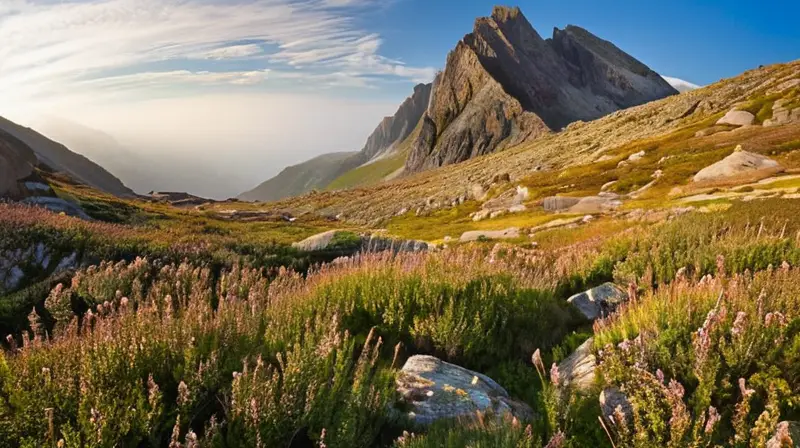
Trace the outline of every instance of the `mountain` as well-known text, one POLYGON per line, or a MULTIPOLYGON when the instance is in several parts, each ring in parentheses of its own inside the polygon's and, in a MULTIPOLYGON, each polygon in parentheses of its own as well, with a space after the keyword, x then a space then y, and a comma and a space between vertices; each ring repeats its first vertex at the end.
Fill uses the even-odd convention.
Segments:
POLYGON ((389 175, 398 168, 402 168, 406 156, 401 149, 403 143, 411 136, 427 107, 431 92, 432 84, 420 84, 414 87, 413 94, 404 101, 393 116, 384 118, 367 140, 364 147, 358 152, 349 152, 326 154, 288 168, 273 178, 263 183, 254 189, 240 195, 239 199, 269 201, 299 195, 315 189, 323 189, 330 186, 345 187, 353 187, 366 180, 382 180, 385 167, 390 167, 385 174, 389 175), (373 179, 376 172, 382 174, 373 179))
POLYGON ((533 28, 519 8, 495 7, 491 17, 477 19, 473 32, 465 36, 448 56, 446 67, 436 78, 429 106, 423 118, 423 128, 413 146, 405 167, 407 172, 415 172, 460 162, 481 155, 494 152, 557 131, 576 121, 591 121, 616 111, 679 93, 656 73, 612 44, 579 27, 569 26, 563 30, 555 29, 552 38, 544 40, 533 28))
POLYGON ((289 197, 323 188, 337 177, 349 167, 355 168, 357 164, 353 158, 359 154, 355 152, 340 152, 322 155, 297 165, 288 167, 276 176, 261 184, 254 189, 240 195, 239 199, 250 201, 271 201, 289 197))
POLYGON ((14 123, 0 116, 0 130, 15 139, 33 152, 37 160, 37 165, 44 165, 43 168, 66 174, 74 180, 111 194, 122 197, 131 197, 135 195, 133 191, 128 188, 117 178, 102 167, 86 157, 71 151, 65 146, 52 140, 33 130, 14 123))
POLYGON ((681 93, 687 92, 693 90, 700 88, 702 86, 677 78, 665 76, 662 76, 671 86, 681 93))
POLYGON ((0 131, 0 196, 14 198, 22 195, 24 188, 21 184, 23 181, 34 173, 34 168, 38 162, 36 156, 33 151, 17 139, 7 133, 0 131))

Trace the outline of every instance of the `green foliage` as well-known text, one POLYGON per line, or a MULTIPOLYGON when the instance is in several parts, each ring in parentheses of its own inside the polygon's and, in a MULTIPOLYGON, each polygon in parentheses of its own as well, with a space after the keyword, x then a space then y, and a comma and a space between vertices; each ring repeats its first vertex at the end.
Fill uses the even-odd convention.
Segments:
POLYGON ((524 426, 515 421, 502 420, 498 422, 496 417, 488 416, 482 421, 465 425, 449 423, 437 425, 430 429, 427 434, 421 436, 409 434, 404 435, 394 446, 398 448, 460 448, 468 446, 472 447, 499 448, 538 448, 543 446, 539 439, 534 433, 531 426, 524 426))

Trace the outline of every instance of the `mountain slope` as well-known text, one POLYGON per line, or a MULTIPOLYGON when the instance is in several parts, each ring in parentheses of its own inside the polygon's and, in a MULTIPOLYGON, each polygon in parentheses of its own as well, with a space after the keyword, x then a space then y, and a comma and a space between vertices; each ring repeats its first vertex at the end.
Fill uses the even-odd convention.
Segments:
POLYGON ((37 163, 36 155, 24 144, 12 136, 4 132, 0 131, 0 196, 5 197, 16 197, 22 193, 22 188, 19 183, 34 173, 34 168, 37 163))
POLYGON ((16 124, 0 116, 0 130, 1 130, 17 139, 32 150, 40 163, 57 172, 62 172, 77 181, 114 195, 122 197, 129 197, 135 194, 128 188, 118 179, 99 165, 85 157, 71 151, 63 145, 53 141, 33 130, 16 124))
POLYGON ((435 80, 430 105, 424 117, 423 129, 413 147, 406 166, 406 171, 415 172, 459 162, 521 143, 561 129, 572 122, 593 120, 618 110, 641 104, 678 93, 667 82, 646 66, 613 45, 578 27, 570 26, 563 30, 555 30, 551 39, 542 39, 518 8, 495 7, 491 17, 477 19, 473 33, 467 35, 448 56, 446 68, 435 80))
POLYGON ((343 172, 350 168, 354 168, 358 165, 357 152, 341 152, 321 155, 303 163, 286 168, 276 176, 261 184, 254 189, 240 195, 239 199, 250 201, 271 201, 294 196, 314 190, 323 188, 335 179, 343 172))
POLYGON ((395 167, 394 171, 405 163, 405 156, 398 154, 398 148, 414 131, 428 105, 432 86, 428 83, 415 86, 413 94, 404 101, 393 116, 384 118, 367 140, 364 147, 358 152, 326 154, 285 170, 277 176, 260 185, 254 189, 239 196, 239 199, 269 201, 299 195, 315 189, 344 187, 382 180, 383 176, 375 176, 375 170, 366 164, 378 163, 379 173, 383 173, 386 167, 395 167), (345 178, 340 182, 333 182, 341 177, 345 178), (367 177, 362 177, 362 173, 369 173, 367 177))

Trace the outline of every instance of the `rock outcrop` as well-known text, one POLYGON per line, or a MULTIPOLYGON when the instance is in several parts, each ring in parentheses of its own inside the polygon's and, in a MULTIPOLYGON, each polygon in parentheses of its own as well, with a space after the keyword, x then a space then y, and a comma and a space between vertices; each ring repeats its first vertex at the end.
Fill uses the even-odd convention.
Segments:
MULTIPOLYGON (((784 171, 784 168, 777 162, 765 156, 745 151, 739 146, 731 155, 718 162, 703 169, 694 176, 694 182, 718 181, 745 175, 760 175, 762 179, 784 171)), ((752 181, 759 179, 748 179, 752 181)))
POLYGON ((393 116, 384 118, 380 125, 375 129, 368 139, 364 147, 359 153, 363 164, 392 151, 394 147, 406 139, 414 130, 428 106, 432 88, 432 84, 420 84, 415 86, 413 94, 404 101, 393 116))
POLYGON ((533 28, 518 8, 495 7, 491 17, 477 19, 472 34, 467 35, 448 56, 446 67, 435 79, 429 106, 423 117, 422 130, 414 143, 406 165, 407 173, 459 162, 481 155, 497 151, 563 128, 572 122, 593 120, 609 113, 677 93, 663 78, 613 45, 578 27, 570 26, 563 30, 555 30, 551 39, 544 40, 533 28))
POLYGON ((306 252, 336 252, 346 256, 358 253, 372 253, 390 251, 395 253, 404 252, 421 252, 430 250, 431 246, 426 242, 414 240, 405 240, 395 239, 373 234, 366 234, 360 235, 349 231, 333 230, 312 236, 302 241, 292 244, 294 248, 306 252))
POLYGON ((568 302, 575 306, 587 320, 594 320, 607 316, 613 312, 617 306, 628 299, 628 294, 620 288, 612 283, 606 283, 597 287, 575 295, 569 298, 568 302))
POLYGON ((10 197, 15 198, 24 195, 24 180, 34 173, 34 168, 37 163, 36 156, 32 150, 15 138, 4 132, 0 132, 0 197, 10 197))
POLYGON ((401 396, 406 409, 405 414, 413 422, 421 426, 426 426, 440 420, 446 420, 476 418, 478 412, 489 413, 499 418, 509 415, 525 420, 532 416, 532 409, 524 403, 511 399, 506 390, 489 377, 443 361, 431 356, 413 356, 406 363, 396 379, 397 389, 401 396))

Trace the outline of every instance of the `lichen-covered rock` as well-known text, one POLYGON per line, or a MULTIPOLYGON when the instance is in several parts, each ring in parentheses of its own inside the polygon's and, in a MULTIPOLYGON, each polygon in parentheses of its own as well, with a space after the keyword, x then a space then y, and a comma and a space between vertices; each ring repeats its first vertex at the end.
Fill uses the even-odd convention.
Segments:
POLYGON ((532 411, 529 406, 510 398, 506 390, 489 377, 443 361, 431 356, 413 356, 406 363, 397 377, 396 384, 405 406, 407 417, 418 425, 426 426, 440 420, 462 419, 475 417, 478 412, 490 413, 500 418, 511 415, 523 420, 532 417, 532 411))
POLYGON ((593 320, 607 316, 615 310, 618 305, 628 300, 628 294, 620 288, 612 283, 606 283, 597 287, 575 295, 569 298, 567 301, 577 308, 586 319, 593 320))
MULTIPOLYGON (((694 182, 714 181, 749 174, 761 174, 762 179, 784 171, 785 169, 777 162, 765 156, 745 151, 739 146, 731 155, 718 162, 703 169, 694 176, 694 182)), ((747 179, 752 181, 755 179, 747 179)))
POLYGON ((591 338, 580 346, 568 357, 559 364, 558 368, 562 381, 562 385, 582 391, 586 391, 594 385, 596 366, 596 358, 593 351, 593 346, 594 340, 591 338))

